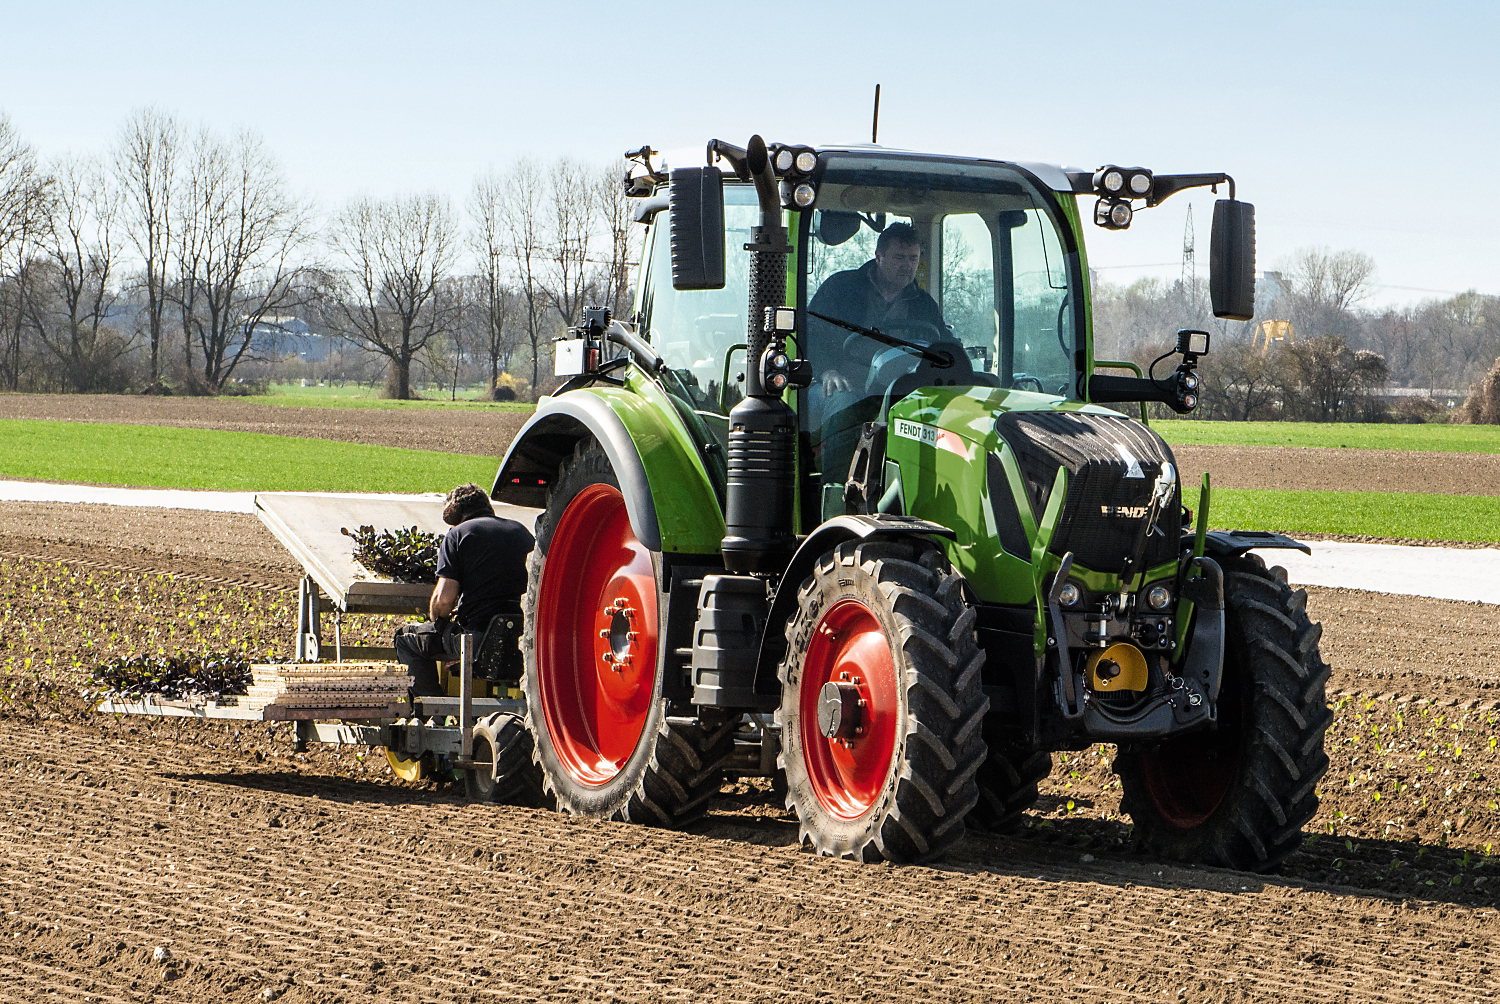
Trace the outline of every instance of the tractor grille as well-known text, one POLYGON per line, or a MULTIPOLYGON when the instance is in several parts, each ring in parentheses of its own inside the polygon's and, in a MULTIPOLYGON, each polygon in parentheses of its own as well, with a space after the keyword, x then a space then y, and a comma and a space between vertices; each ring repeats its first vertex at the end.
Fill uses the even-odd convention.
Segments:
MULTIPOLYGON (((1165 462, 1176 463, 1166 443, 1143 424, 1125 417, 1068 412, 1012 412, 997 418, 997 429, 1016 454, 1034 517, 1039 522, 1045 510, 1059 466, 1066 466, 1070 473, 1070 488, 1050 550, 1060 556, 1071 549, 1080 565, 1099 572, 1119 572, 1134 549, 1145 518, 1130 511, 1148 506, 1153 485, 1165 462)), ((1157 521, 1161 532, 1149 538, 1145 552, 1146 568, 1177 558, 1182 512, 1178 487, 1157 521)))

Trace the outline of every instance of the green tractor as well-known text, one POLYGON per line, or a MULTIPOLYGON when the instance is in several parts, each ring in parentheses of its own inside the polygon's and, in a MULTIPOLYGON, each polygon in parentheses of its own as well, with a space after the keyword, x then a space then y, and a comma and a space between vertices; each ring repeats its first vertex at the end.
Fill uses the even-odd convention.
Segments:
POLYGON ((743 148, 712 141, 706 167, 662 170, 645 147, 625 184, 647 233, 633 315, 626 324, 595 308, 556 348, 562 387, 542 401, 505 456, 492 493, 500 501, 541 508, 524 607, 524 693, 534 772, 560 811, 675 827, 700 818, 726 773, 774 777, 815 851, 869 861, 931 860, 971 829, 1007 831, 1036 799, 1054 752, 1114 742, 1124 808, 1144 849, 1165 858, 1267 870, 1298 847, 1325 767, 1326 669, 1301 593, 1250 550, 1304 546, 1278 534, 1208 532, 1209 479, 1188 511, 1170 447, 1146 425, 1146 401, 1188 412, 1196 406, 1207 332, 1179 331, 1168 375, 1095 359, 1079 195, 1095 196, 1094 223, 1114 230, 1184 187, 1229 185, 1214 211, 1211 292, 1217 317, 1253 315, 1254 213, 1225 174, 1167 175, 1111 166, 1092 172, 862 147, 769 146, 756 136, 743 148), (1139 406, 1139 419, 1109 406, 1139 406))

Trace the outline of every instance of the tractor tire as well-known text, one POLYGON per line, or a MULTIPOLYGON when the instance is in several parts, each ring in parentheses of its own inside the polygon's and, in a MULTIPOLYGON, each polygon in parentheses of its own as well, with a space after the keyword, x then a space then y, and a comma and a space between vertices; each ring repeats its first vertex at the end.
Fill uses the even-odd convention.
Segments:
POLYGON ((658 558, 634 537, 617 477, 601 447, 586 439, 562 467, 537 525, 536 546, 530 558, 524 639, 526 720, 544 790, 559 810, 591 818, 639 822, 676 828, 697 820, 721 785, 721 764, 733 748, 733 724, 708 725, 668 720, 659 661, 658 558))
POLYGON ((819 558, 812 574, 799 588, 797 611, 786 627, 788 651, 778 670, 783 696, 777 718, 781 726, 787 807, 799 816, 799 839, 820 854, 869 861, 908 862, 936 858, 959 841, 978 796, 974 776, 986 759, 981 729, 988 703, 979 678, 984 656, 976 644, 975 612, 963 598, 963 577, 953 570, 938 547, 924 540, 846 542, 819 558))
POLYGON ((470 801, 479 802, 540 806, 545 802, 541 773, 533 759, 533 743, 522 718, 508 713, 495 713, 482 719, 474 725, 473 760, 490 764, 490 769, 470 769, 465 772, 466 793, 470 801))
POLYGON ((1032 752, 1019 749, 995 735, 986 726, 987 759, 976 774, 978 801, 968 818, 967 825, 976 830, 999 834, 1014 833, 1020 826, 1024 812, 1035 804, 1039 797, 1038 784, 1049 775, 1053 765, 1051 753, 1045 752, 1032 752))
POLYGON ((1332 717, 1324 696, 1330 670, 1319 654, 1321 626, 1308 620, 1305 590, 1294 591, 1255 555, 1221 561, 1225 575, 1226 653, 1216 729, 1171 740, 1150 748, 1122 749, 1113 763, 1122 787, 1122 811, 1132 816, 1135 842, 1148 853, 1167 859, 1261 872, 1272 870, 1301 845, 1303 825, 1314 816, 1318 805, 1317 785, 1330 764, 1324 752, 1324 734, 1332 717))

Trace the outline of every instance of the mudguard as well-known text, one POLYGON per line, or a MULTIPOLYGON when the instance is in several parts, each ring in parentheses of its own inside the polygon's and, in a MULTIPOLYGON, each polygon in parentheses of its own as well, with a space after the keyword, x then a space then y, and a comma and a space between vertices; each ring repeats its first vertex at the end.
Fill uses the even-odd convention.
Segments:
POLYGON ((498 501, 539 508, 546 505, 546 492, 560 465, 582 438, 593 437, 605 452, 619 480, 634 534, 643 545, 654 551, 695 554, 716 554, 725 529, 717 497, 689 438, 667 401, 655 402, 648 391, 592 387, 542 399, 534 416, 520 430, 502 462, 490 495, 498 501))
POLYGON ((1309 545, 1283 534, 1261 531, 1208 531, 1205 535, 1205 551, 1213 557, 1237 557, 1253 549, 1295 549, 1311 555, 1312 550, 1309 545))
POLYGON ((924 536, 955 537, 954 531, 940 524, 917 518, 884 514, 836 516, 822 523, 802 541, 778 583, 762 636, 754 688, 757 693, 769 697, 779 693, 776 671, 785 649, 784 626, 795 609, 798 591, 803 581, 811 572, 818 557, 847 540, 883 537, 924 536))

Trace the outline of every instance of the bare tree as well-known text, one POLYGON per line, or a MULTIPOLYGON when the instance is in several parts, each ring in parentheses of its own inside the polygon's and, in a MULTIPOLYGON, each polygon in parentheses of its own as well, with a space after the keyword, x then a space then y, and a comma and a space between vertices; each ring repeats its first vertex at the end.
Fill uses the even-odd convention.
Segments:
POLYGON ((595 174, 592 187, 595 215, 605 232, 608 255, 600 276, 600 302, 609 307, 615 316, 623 316, 629 308, 633 242, 631 207, 621 180, 626 174, 628 166, 623 160, 595 174))
POLYGON ((297 258, 309 240, 308 212, 291 198, 279 167, 258 137, 247 132, 226 144, 204 129, 194 139, 182 176, 176 207, 176 278, 170 294, 181 315, 185 363, 191 370, 195 345, 202 365, 195 377, 210 393, 220 390, 252 350, 255 332, 268 317, 300 306, 304 272, 297 258))
POLYGON ((576 160, 565 158, 558 160, 550 170, 548 181, 548 296, 564 327, 580 322, 584 307, 601 299, 601 276, 604 271, 591 255, 600 241, 598 208, 597 174, 576 160))
POLYGON ((134 111, 121 131, 114 150, 114 172, 121 194, 124 227, 142 263, 142 285, 146 301, 145 317, 150 347, 150 379, 153 384, 160 383, 163 322, 168 303, 166 292, 169 260, 172 254, 172 198, 176 178, 180 130, 174 117, 154 107, 134 111))
POLYGON ((544 279, 548 248, 544 233, 544 215, 547 205, 547 190, 541 170, 534 161, 524 159, 517 162, 499 181, 500 190, 498 201, 499 216, 520 299, 525 334, 531 351, 531 392, 533 400, 537 399, 542 355, 547 330, 546 315, 550 300, 544 279))
POLYGON ((46 227, 51 181, 38 167, 35 151, 19 137, 7 116, 0 115, 0 324, 4 337, 0 349, 0 383, 11 391, 19 388, 22 365, 22 342, 33 272, 28 264, 38 238, 46 227))
POLYGON ((1354 350, 1341 335, 1325 335, 1304 340, 1283 351, 1288 355, 1287 368, 1297 381, 1296 390, 1283 396, 1286 402, 1299 402, 1306 415, 1316 421, 1339 421, 1361 416, 1351 414, 1367 404, 1369 392, 1387 382, 1389 371, 1385 361, 1378 353, 1366 349, 1354 350))
POLYGON ((1269 417, 1278 396, 1277 367, 1279 354, 1262 351, 1243 339, 1214 346, 1212 369, 1206 374, 1205 395, 1206 410, 1215 417, 1241 421, 1269 417))
POLYGON ((1301 248, 1284 267, 1283 272, 1290 286, 1291 312, 1299 332, 1307 335, 1350 334, 1359 327, 1351 312, 1368 294, 1375 272, 1375 261, 1367 254, 1352 250, 1333 252, 1325 248, 1301 248))
POLYGON ((400 197, 386 202, 368 198, 352 200, 333 222, 332 244, 348 268, 339 313, 345 336, 367 350, 386 356, 391 361, 393 397, 409 399, 411 362, 431 338, 449 329, 455 318, 455 306, 442 286, 453 265, 456 251, 456 228, 448 202, 435 194, 400 197))
POLYGON ((483 320, 484 338, 482 343, 489 362, 489 386, 493 390, 514 346, 515 333, 511 323, 517 310, 517 296, 507 280, 507 255, 510 249, 504 222, 505 181, 493 174, 476 177, 468 205, 472 246, 478 265, 479 296, 478 307, 483 320))
POLYGON ((56 164, 48 232, 43 247, 47 262, 46 298, 33 298, 29 312, 39 338, 58 363, 63 384, 72 391, 121 390, 126 379, 118 364, 131 342, 107 324, 117 297, 117 270, 120 254, 115 227, 119 200, 101 164, 93 160, 67 159, 56 164))

